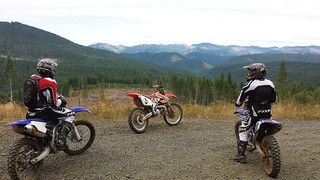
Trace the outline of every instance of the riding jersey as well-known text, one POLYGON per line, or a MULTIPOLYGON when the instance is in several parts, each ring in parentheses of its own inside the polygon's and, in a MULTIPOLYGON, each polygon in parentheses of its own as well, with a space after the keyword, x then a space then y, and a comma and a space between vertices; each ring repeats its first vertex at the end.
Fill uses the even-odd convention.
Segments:
POLYGON ((244 101, 247 97, 248 99, 248 103, 249 107, 251 107, 252 111, 252 115, 256 117, 258 116, 261 117, 267 117, 265 118, 271 117, 271 103, 274 103, 276 100, 276 94, 275 87, 272 81, 262 78, 260 79, 256 79, 250 80, 246 83, 242 89, 238 98, 236 101, 236 105, 240 106, 244 101))

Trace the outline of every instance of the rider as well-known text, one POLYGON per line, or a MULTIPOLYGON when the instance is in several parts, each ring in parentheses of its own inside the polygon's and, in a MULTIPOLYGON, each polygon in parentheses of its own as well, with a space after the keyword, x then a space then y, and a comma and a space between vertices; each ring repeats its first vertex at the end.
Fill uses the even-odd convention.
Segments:
POLYGON ((266 66, 262 63, 255 63, 242 67, 248 71, 247 78, 247 83, 243 87, 238 98, 235 103, 235 106, 239 107, 247 98, 248 100, 244 106, 245 111, 247 112, 247 116, 243 116, 241 119, 242 123, 239 133, 238 152, 234 159, 238 162, 242 163, 246 163, 246 159, 245 152, 248 142, 248 136, 250 131, 257 122, 259 118, 271 118, 272 114, 271 107, 271 103, 274 103, 276 100, 276 94, 275 87, 272 81, 264 78, 266 74, 266 66))
POLYGON ((57 93, 57 83, 54 79, 55 74, 57 65, 52 59, 45 58, 40 60, 37 64, 37 70, 40 76, 34 74, 30 76, 37 76, 38 82, 37 95, 37 99, 36 106, 32 108, 28 108, 28 111, 26 116, 29 120, 29 118, 42 118, 46 120, 55 120, 59 117, 63 116, 63 108, 67 103, 62 96, 57 93))

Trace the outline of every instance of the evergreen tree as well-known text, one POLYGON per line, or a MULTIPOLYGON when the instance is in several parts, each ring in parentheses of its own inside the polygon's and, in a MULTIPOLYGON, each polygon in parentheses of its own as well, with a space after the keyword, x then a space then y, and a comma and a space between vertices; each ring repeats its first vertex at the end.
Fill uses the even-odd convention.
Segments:
POLYGON ((282 59, 276 80, 275 85, 276 83, 276 88, 279 99, 285 99, 288 95, 288 91, 287 76, 287 72, 284 59, 283 61, 282 59))
POLYGON ((4 91, 5 91, 9 90, 10 102, 13 102, 13 83, 16 71, 12 60, 10 57, 11 56, 8 56, 5 61, 3 72, 3 85, 4 91))

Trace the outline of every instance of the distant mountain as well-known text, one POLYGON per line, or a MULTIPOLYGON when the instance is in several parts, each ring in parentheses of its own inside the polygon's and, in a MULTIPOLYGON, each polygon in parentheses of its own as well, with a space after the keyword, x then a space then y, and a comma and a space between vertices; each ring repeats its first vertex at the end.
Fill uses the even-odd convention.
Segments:
POLYGON ((272 56, 275 54, 285 54, 283 56, 290 59, 299 57, 299 55, 307 54, 320 55, 320 46, 308 46, 276 47, 243 46, 231 45, 227 46, 217 45, 209 43, 203 43, 190 45, 178 44, 161 45, 155 44, 147 44, 132 46, 116 46, 100 43, 88 46, 95 48, 102 49, 122 54, 128 57, 143 61, 145 62, 163 65, 169 67, 173 67, 177 69, 187 71, 196 74, 207 74, 205 72, 210 70, 215 71, 214 67, 225 63, 229 64, 233 61, 227 61, 227 60, 247 55, 258 56, 266 58, 266 53, 275 58, 280 56, 272 56), (180 61, 171 61, 173 57, 178 57, 180 61), (291 56, 288 54, 294 54, 291 56))
POLYGON ((204 43, 188 45, 182 44, 170 44, 166 45, 156 44, 145 44, 133 46, 121 46, 123 45, 116 46, 105 43, 99 43, 95 44, 89 45, 89 47, 106 50, 117 53, 124 53, 128 54, 143 53, 147 52, 151 53, 172 52, 178 53, 186 56, 191 53, 198 53, 213 54, 219 56, 237 56, 250 54, 275 53, 285 53, 308 54, 320 54, 320 46, 297 46, 275 47, 267 47, 251 46, 247 46, 227 45, 229 46, 221 45, 217 45, 209 43, 204 43))
POLYGON ((40 29, 17 22, 0 22, 0 69, 3 69, 3 61, 6 57, 10 56, 14 61, 17 72, 16 79, 14 86, 21 87, 25 78, 31 73, 35 73, 37 60, 45 57, 58 60, 57 75, 56 76, 58 80, 62 80, 69 83, 73 86, 80 86, 85 79, 90 84, 96 84, 100 81, 120 83, 136 83, 145 82, 146 77, 158 77, 167 76, 171 74, 184 73, 176 69, 165 67, 131 59, 122 55, 103 50, 91 48, 79 45, 57 35, 40 29))
POLYGON ((144 62, 156 64, 173 68, 184 71, 186 71, 190 72, 194 74, 197 74, 206 69, 209 69, 213 67, 211 64, 204 60, 200 59, 191 59, 184 56, 178 53, 167 52, 155 53, 146 52, 142 53, 136 53, 132 54, 126 53, 122 53, 122 55, 124 55, 133 59, 139 60, 144 62))

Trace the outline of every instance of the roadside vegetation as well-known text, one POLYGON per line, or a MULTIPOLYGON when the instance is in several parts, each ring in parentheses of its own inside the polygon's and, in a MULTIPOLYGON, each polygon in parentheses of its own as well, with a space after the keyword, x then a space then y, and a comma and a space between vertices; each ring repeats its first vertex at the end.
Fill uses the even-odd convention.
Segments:
MULTIPOLYGON (((121 98, 123 102, 113 102, 106 100, 92 99, 91 101, 87 100, 84 100, 80 97, 73 97, 75 101, 69 104, 70 107, 79 105, 88 107, 93 113, 92 114, 84 113, 77 115, 79 119, 84 118, 89 120, 106 121, 104 120, 117 121, 126 121, 129 112, 134 105, 130 98, 125 96, 121 98)), ((206 105, 198 105, 187 103, 189 104, 183 103, 182 105, 184 116, 184 118, 189 118, 210 119, 214 120, 229 119, 235 119, 239 117, 232 113, 237 109, 233 103, 227 102, 217 102, 206 105)), ((273 105, 273 118, 280 120, 290 119, 291 120, 320 120, 320 104, 304 104, 298 103, 280 102, 273 105)), ((0 104, 0 124, 2 124, 20 119, 24 119, 26 114, 27 110, 23 104, 19 103, 9 103, 5 104, 0 104)))

